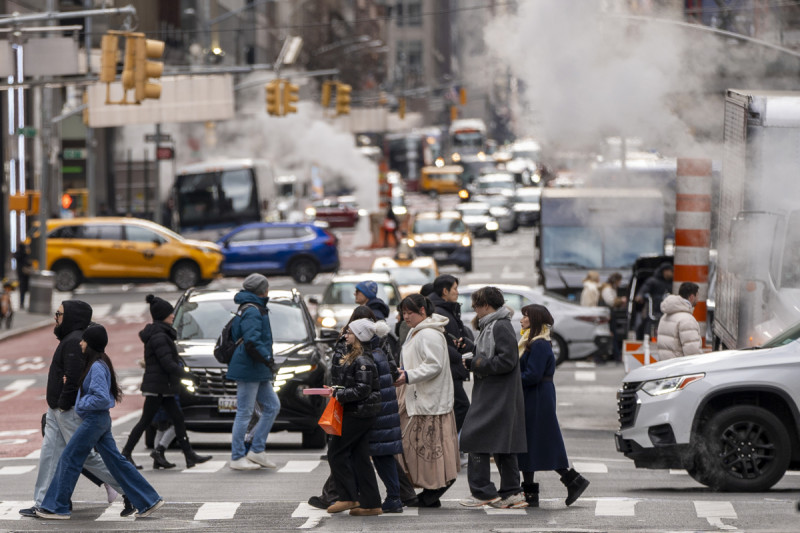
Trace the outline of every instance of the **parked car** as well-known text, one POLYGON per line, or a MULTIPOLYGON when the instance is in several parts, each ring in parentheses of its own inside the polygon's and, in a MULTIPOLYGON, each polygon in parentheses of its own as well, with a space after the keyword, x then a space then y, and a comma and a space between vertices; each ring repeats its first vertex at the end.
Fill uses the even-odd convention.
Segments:
POLYGON ((470 198, 470 202, 487 203, 490 207, 489 212, 498 222, 500 231, 504 233, 511 233, 517 231, 519 224, 517 218, 517 214, 514 208, 514 204, 513 197, 505 195, 476 195, 470 198))
POLYGON ((539 223, 540 217, 541 201, 542 187, 523 187, 516 190, 513 203, 513 210, 516 215, 516 220, 519 225, 524 226, 534 226, 539 223))
POLYGON ((387 304, 390 312, 386 323, 393 329, 396 322, 396 307, 400 302, 400 292, 397 286, 386 273, 375 273, 368 273, 334 276, 330 283, 326 288, 320 301, 313 299, 309 302, 316 305, 315 318, 318 325, 325 328, 334 328, 339 330, 343 328, 356 306, 355 299, 355 286, 362 281, 374 281, 378 286, 377 296, 387 304))
MULTIPOLYGON (((554 325, 551 331, 551 340, 557 365, 569 359, 579 359, 599 354, 608 354, 611 350, 611 333, 609 327, 610 310, 605 307, 585 307, 577 305, 555 294, 547 293, 540 287, 532 287, 517 285, 494 285, 503 292, 507 306, 516 311, 512 319, 516 328, 522 307, 535 303, 546 306, 554 318, 554 325)), ((459 301, 462 305, 462 321, 471 327, 475 314, 471 307, 471 294, 486 285, 459 285, 459 301)))
POLYGON ((316 220, 325 222, 331 227, 354 227, 358 221, 359 215, 359 210, 354 202, 340 199, 326 199, 315 202, 305 210, 306 215, 311 221, 316 220))
POLYGON ((475 238, 487 238, 496 244, 499 225, 496 219, 491 215, 490 210, 491 206, 489 204, 480 202, 468 202, 459 204, 455 207, 461 214, 463 220, 475 238))
POLYGON ((472 258, 472 235, 462 219, 459 211, 431 211, 416 214, 409 229, 408 245, 413 248, 416 256, 432 256, 441 265, 452 264, 462 267, 465 272, 471 272, 473 267, 472 258))
POLYGON ((697 481, 715 490, 727 491, 762 492, 769 489, 782 478, 788 469, 800 469, 800 434, 797 417, 800 410, 800 322, 758 348, 724 351, 672 359, 634 369, 624 379, 617 396, 620 427, 615 436, 617 450, 632 460, 637 468, 660 469, 684 469, 697 481))
POLYGON ((388 274, 398 287, 401 299, 413 293, 418 293, 422 286, 427 283, 432 283, 439 274, 436 262, 432 257, 421 257, 409 260, 400 260, 387 257, 379 257, 374 260, 371 271, 388 274))
MULTIPOLYGON (((214 345, 224 326, 236 312, 238 308, 233 299, 238 290, 190 289, 184 293, 176 304, 174 326, 177 332, 176 342, 179 354, 185 366, 180 399, 187 429, 202 432, 231 432, 236 410, 236 382, 226 379, 226 366, 218 362, 213 355, 214 345)), ((295 290, 271 290, 268 307, 272 331, 275 362, 280 366, 273 385, 281 401, 281 409, 271 431, 302 431, 302 445, 307 448, 323 448, 326 443, 325 433, 316 424, 326 404, 321 396, 303 395, 303 389, 321 387, 328 382, 329 350, 326 341, 337 338, 339 332, 323 331, 324 338, 316 338, 314 322, 300 294, 295 290)))
POLYGON ((46 269, 55 272, 55 288, 60 291, 72 291, 84 281, 147 281, 170 280, 181 290, 197 285, 206 284, 218 276, 223 257, 218 245, 211 242, 188 240, 164 227, 147 220, 123 217, 93 217, 89 218, 53 219, 47 221, 46 269))
POLYGON ((319 272, 333 272, 339 269, 338 241, 337 237, 323 228, 307 223, 251 223, 236 228, 221 238, 218 243, 225 258, 221 268, 225 276, 245 276, 255 272, 266 274, 289 274, 298 283, 310 284, 319 272))

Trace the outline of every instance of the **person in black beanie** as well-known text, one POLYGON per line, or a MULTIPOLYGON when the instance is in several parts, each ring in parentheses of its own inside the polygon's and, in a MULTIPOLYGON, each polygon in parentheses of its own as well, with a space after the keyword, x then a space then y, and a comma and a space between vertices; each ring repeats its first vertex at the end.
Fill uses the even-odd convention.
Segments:
MULTIPOLYGON (((210 460, 213 456, 201 456, 194 452, 187 437, 183 415, 175 397, 180 389, 180 378, 183 373, 182 366, 175 343, 177 333, 172 325, 174 318, 174 308, 170 303, 150 293, 146 298, 153 321, 138 334, 144 345, 145 371, 141 387, 145 400, 141 419, 132 430, 121 453, 133 464, 132 452, 145 430, 162 406, 173 422, 178 443, 184 453, 187 468, 191 468, 197 464, 210 460)), ((165 449, 158 447, 155 452, 154 460, 169 464, 164 454, 165 449)))

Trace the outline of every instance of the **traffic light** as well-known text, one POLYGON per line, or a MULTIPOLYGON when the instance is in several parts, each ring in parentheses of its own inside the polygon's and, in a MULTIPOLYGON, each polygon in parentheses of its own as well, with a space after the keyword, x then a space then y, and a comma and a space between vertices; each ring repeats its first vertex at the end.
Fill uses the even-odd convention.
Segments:
POLYGON ((459 97, 460 105, 462 106, 466 105, 467 101, 467 93, 466 89, 462 87, 459 91, 459 97))
POLYGON ((299 101, 298 91, 300 87, 287 81, 283 85, 283 114, 296 113, 298 108, 293 104, 299 101))
POLYGON ((123 71, 121 77, 123 88, 123 99, 120 103, 127 103, 127 91, 135 88, 135 70, 136 64, 135 60, 136 50, 135 42, 133 37, 127 35, 125 46, 125 53, 123 65, 123 71))
POLYGON ((454 121, 458 119, 458 107, 456 106, 451 106, 450 109, 450 121, 454 121))
POLYGON ((352 87, 350 85, 339 83, 337 86, 336 103, 335 103, 337 115, 350 114, 350 109, 352 87))
POLYGON ((398 116, 401 120, 405 118, 406 106, 406 98, 402 97, 398 99, 398 116))
POLYGON ((280 116, 284 113, 281 112, 281 100, 280 96, 281 80, 277 79, 271 81, 265 85, 266 93, 266 100, 267 114, 275 116, 280 116))
POLYGON ((104 83, 111 83, 115 81, 116 77, 116 69, 118 49, 118 36, 111 34, 102 35, 101 46, 101 67, 99 77, 100 81, 104 83))
POLYGON ((82 117, 84 125, 89 125, 89 108, 88 103, 89 99, 88 94, 88 88, 84 90, 82 98, 82 102, 85 106, 82 112, 82 117))
POLYGON ((331 98, 332 87, 335 82, 329 81, 324 81, 322 86, 321 95, 321 104, 323 108, 329 107, 331 98))
POLYGON ((146 99, 159 99, 161 95, 161 85, 148 82, 150 78, 160 78, 163 72, 163 63, 159 61, 151 61, 151 59, 158 59, 162 57, 166 44, 162 41, 147 39, 142 35, 134 38, 135 44, 135 94, 134 99, 138 103, 146 99))

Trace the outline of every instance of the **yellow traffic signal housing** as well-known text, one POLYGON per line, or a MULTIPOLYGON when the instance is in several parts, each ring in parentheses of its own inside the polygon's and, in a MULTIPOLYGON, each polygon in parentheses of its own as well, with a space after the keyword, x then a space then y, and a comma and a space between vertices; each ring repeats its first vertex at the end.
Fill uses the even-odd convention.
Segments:
POLYGON ((265 85, 266 93, 266 100, 267 114, 275 116, 280 116, 284 113, 281 112, 281 101, 280 92, 282 80, 275 79, 265 85))
POLYGON ((467 93, 466 89, 462 87, 459 91, 459 97, 460 105, 464 106, 467 102, 467 93))
POLYGON ((39 213, 40 197, 40 191, 28 191, 28 192, 9 196, 9 211, 23 211, 28 215, 35 215, 39 213))
POLYGON ((402 97, 398 99, 398 116, 401 120, 405 118, 406 106, 406 98, 402 97))
POLYGON ((337 85, 336 104, 335 102, 337 115, 349 114, 350 110, 351 97, 352 87, 349 85, 340 83, 337 85))
POLYGON ((84 90, 82 98, 82 102, 85 106, 82 112, 82 117, 84 125, 89 125, 89 112, 88 99, 89 101, 88 92, 88 88, 84 90))
POLYGON ((156 83, 150 83, 148 80, 152 78, 160 78, 163 72, 163 63, 159 61, 151 61, 151 59, 157 59, 162 57, 165 47, 165 43, 161 41, 146 39, 142 36, 134 38, 135 44, 135 69, 134 73, 135 85, 135 94, 134 98, 137 103, 145 99, 156 99, 160 98, 161 92, 161 85, 156 83))
POLYGON ((135 88, 135 76, 136 60, 135 62, 136 50, 135 39, 132 37, 127 37, 125 45, 125 53, 123 65, 123 71, 121 77, 123 88, 123 99, 120 103, 126 103, 127 97, 127 91, 135 88))
POLYGON ((456 106, 451 106, 450 109, 450 117, 451 121, 457 120, 458 118, 458 107, 456 106))
POLYGON ((287 81, 283 84, 283 114, 296 113, 298 108, 293 104, 299 101, 298 91, 300 87, 287 81))
POLYGON ((111 83, 115 81, 116 77, 116 68, 118 56, 118 35, 107 34, 102 36, 101 45, 101 67, 99 76, 99 80, 104 83, 111 83))
POLYGON ((331 98, 332 89, 334 82, 330 81, 324 81, 322 86, 321 95, 321 104, 323 108, 329 107, 331 98))

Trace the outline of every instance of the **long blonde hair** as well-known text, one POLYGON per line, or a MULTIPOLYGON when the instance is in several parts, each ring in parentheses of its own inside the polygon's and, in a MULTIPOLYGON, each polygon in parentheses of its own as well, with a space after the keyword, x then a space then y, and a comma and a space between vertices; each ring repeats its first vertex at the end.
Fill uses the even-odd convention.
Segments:
POLYGON ((343 357, 341 361, 341 366, 347 365, 353 362, 358 357, 364 353, 363 346, 358 338, 354 334, 354 341, 349 350, 343 357))

